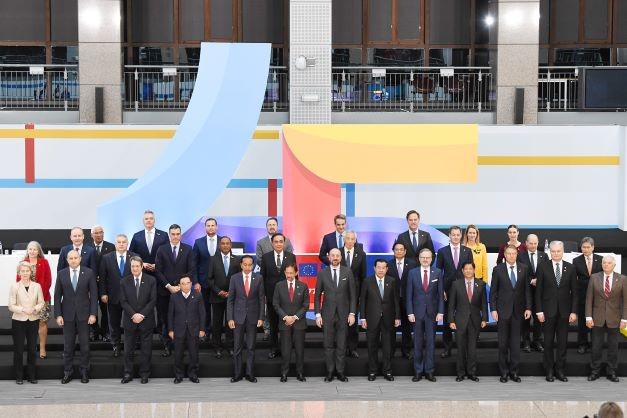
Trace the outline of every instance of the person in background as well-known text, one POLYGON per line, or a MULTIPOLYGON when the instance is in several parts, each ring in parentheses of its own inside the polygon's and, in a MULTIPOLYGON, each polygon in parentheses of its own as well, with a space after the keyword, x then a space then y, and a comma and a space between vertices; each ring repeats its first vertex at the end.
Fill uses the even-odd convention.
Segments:
POLYGON ((480 238, 480 233, 478 227, 472 224, 471 224, 466 227, 462 244, 471 249, 473 260, 476 267, 475 272, 475 277, 482 280, 486 283, 488 283, 488 271, 487 250, 485 244, 481 243, 480 238))
POLYGON ((11 286, 9 297, 8 308, 12 313, 12 327, 14 355, 13 359, 16 383, 23 384, 23 362, 24 342, 26 338, 28 377, 28 381, 33 384, 37 383, 36 376, 36 350, 38 326, 40 319, 39 315, 45 304, 41 286, 32 280, 35 276, 34 267, 27 261, 22 261, 18 264, 17 271, 20 280, 11 286))
POLYGON ((510 245, 514 245, 517 249, 518 253, 522 253, 526 251, 526 245, 518 240, 519 234, 519 230, 517 225, 511 223, 507 229, 508 241, 504 244, 499 247, 499 250, 496 263, 499 264, 504 262, 504 250, 510 245))
MULTIPOLYGON (((95 272, 97 277, 97 282, 99 286, 100 278, 99 274, 101 263, 103 256, 116 250, 115 245, 112 243, 104 240, 104 230, 102 226, 98 225, 94 225, 91 229, 91 233, 92 241, 85 244, 92 245, 96 250, 96 268, 95 272)), ((101 337, 105 342, 109 341, 109 333, 107 304, 99 300, 99 304, 101 315, 100 324, 97 322, 91 326, 90 335, 90 341, 94 341, 101 337)))
POLYGON ((613 402, 604 402, 600 407, 597 415, 595 416, 598 418, 623 418, 624 416, 623 412, 619 405, 613 402))
MULTIPOLYGON (((39 357, 44 360, 47 356, 46 346, 48 331, 48 326, 47 322, 50 316, 50 299, 51 301, 50 289, 52 281, 51 270, 48 262, 44 257, 43 251, 41 245, 36 241, 30 241, 27 246, 27 255, 24 260, 30 264, 34 272, 34 281, 39 284, 42 290, 44 301, 44 305, 38 314, 40 319, 38 328, 39 342, 39 357)), ((20 276, 18 271, 17 281, 20 281, 20 276)))

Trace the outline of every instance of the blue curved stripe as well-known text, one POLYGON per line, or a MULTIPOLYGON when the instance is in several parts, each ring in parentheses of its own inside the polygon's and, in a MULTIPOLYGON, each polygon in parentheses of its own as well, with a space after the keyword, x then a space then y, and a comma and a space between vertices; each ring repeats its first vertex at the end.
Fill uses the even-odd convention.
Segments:
MULTIPOLYGON (((228 185, 248 146, 256 126, 265 93, 270 55, 270 44, 218 43, 202 43, 200 65, 193 96, 175 135, 154 165, 130 187, 111 200, 98 206, 98 221, 110 234, 133 231, 141 228, 141 218, 144 210, 151 209, 156 213, 158 226, 165 230, 170 223, 178 223, 185 230, 199 219, 228 185)), ((135 157, 141 159, 143 155, 139 154, 135 157)))

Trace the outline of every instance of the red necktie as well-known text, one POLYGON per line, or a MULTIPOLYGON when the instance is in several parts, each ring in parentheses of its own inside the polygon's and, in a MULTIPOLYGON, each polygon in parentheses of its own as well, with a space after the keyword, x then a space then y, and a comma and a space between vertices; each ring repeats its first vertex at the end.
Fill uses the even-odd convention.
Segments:
POLYGON ((467 294, 469 302, 471 301, 472 297, 472 282, 467 282, 467 294))
POLYGON ((423 270, 423 288, 425 292, 428 290, 428 282, 427 269, 423 270))
POLYGON ((293 282, 290 282, 289 285, 289 294, 290 302, 293 302, 294 297, 294 293, 293 282))
POLYGON ((608 298, 610 293, 610 276, 606 276, 604 288, 605 297, 608 298))
POLYGON ((248 275, 245 275, 245 279, 244 286, 246 297, 248 297, 250 288, 249 282, 249 278, 248 275))

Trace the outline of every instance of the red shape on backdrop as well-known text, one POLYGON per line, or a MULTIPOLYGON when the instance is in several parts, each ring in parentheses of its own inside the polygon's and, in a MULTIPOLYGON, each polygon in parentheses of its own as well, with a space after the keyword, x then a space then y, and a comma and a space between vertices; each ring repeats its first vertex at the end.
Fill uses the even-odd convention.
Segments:
POLYGON ((283 230, 290 239, 296 251, 300 253, 318 253, 323 235, 333 230, 333 219, 341 210, 341 185, 324 180, 304 167, 292 153, 284 140, 282 144, 283 184, 283 230))
MULTIPOLYGON (((25 183, 35 183, 35 145, 34 138, 25 138, 25 183)), ((30 130, 34 130, 34 124, 32 123, 25 124, 25 129, 30 130)))
POLYGON ((268 217, 276 217, 278 214, 278 196, 277 198, 278 180, 276 179, 268 179, 268 217))

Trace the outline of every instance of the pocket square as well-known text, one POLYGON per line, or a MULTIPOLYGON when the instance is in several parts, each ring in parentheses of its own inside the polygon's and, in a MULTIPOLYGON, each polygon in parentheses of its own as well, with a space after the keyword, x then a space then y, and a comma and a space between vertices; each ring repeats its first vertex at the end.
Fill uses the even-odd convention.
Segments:
POLYGON ((433 283, 436 282, 440 279, 435 279, 430 281, 433 283))
POLYGON ((345 278, 342 278, 342 282, 343 281, 347 280, 346 276, 345 278))

